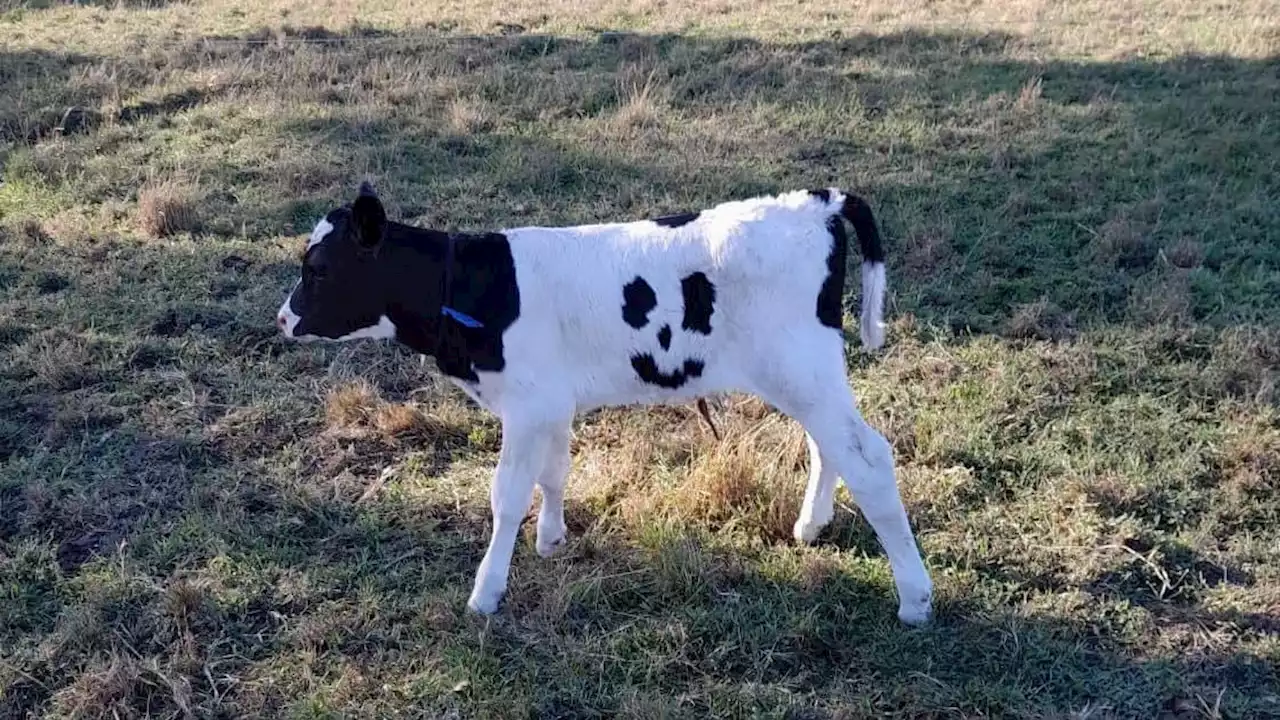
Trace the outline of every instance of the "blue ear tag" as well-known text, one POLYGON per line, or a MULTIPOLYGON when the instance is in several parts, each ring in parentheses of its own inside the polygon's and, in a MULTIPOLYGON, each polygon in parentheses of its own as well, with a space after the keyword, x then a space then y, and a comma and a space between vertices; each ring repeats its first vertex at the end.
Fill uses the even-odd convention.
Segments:
POLYGON ((466 326, 472 328, 476 328, 483 327, 483 323, 466 314, 448 307, 442 307, 442 314, 449 316, 466 326))

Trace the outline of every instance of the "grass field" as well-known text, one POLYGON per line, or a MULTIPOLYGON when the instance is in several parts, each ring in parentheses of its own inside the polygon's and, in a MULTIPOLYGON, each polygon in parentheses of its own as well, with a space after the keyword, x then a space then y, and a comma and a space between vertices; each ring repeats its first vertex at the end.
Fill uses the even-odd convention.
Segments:
POLYGON ((2 2, 0 20, 0 718, 141 717, 1019 717, 1280 718, 1280 73, 1280 3, 1239 3, 830 0, 603 0, 54 2, 2 2), (532 553, 532 522, 524 524, 502 613, 483 620, 464 608, 489 533, 488 487, 501 429, 416 357, 390 346, 294 347, 277 340, 273 321, 312 223, 370 177, 398 219, 455 230, 640 218, 767 192, 835 184, 865 194, 881 221, 890 257, 889 343, 881 353, 861 353, 850 324, 850 380, 865 416, 893 442, 905 501, 936 584, 937 618, 923 630, 900 625, 886 559, 843 488, 836 521, 814 548, 790 540, 806 473, 803 436, 796 425, 746 396, 717 403, 718 443, 690 407, 606 410, 578 419, 568 497, 569 544, 551 561, 532 553))

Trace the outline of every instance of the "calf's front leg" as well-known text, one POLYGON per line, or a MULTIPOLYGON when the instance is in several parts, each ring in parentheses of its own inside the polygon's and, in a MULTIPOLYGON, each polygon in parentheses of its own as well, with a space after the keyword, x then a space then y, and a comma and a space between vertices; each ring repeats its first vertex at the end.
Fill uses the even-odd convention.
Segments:
POLYGON ((555 439, 556 424, 512 414, 503 418, 503 440, 491 490, 491 507, 493 515, 493 528, 487 551, 478 568, 468 607, 480 614, 495 614, 506 589, 510 565, 520 524, 531 503, 534 484, 545 467, 555 439))

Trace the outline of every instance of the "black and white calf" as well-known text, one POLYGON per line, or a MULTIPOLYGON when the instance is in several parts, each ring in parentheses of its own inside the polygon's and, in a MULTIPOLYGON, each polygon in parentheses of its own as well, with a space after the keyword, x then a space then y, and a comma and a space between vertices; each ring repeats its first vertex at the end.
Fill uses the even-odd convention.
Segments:
POLYGON ((862 256, 862 344, 875 349, 883 343, 884 256, 872 211, 860 198, 833 188, 728 202, 691 214, 642 221, 552 228, 529 227, 477 234, 450 234, 389 222, 375 192, 365 183, 351 206, 333 210, 315 226, 303 258, 301 277, 278 312, 278 324, 285 336, 299 340, 393 339, 436 359, 439 368, 479 404, 502 418, 503 438, 491 495, 494 526, 468 605, 477 612, 494 613, 505 591, 518 528, 538 485, 542 493, 535 546, 546 557, 566 538, 563 511, 571 423, 576 413, 607 405, 683 402, 727 390, 754 394, 801 423, 807 435, 811 472, 794 535, 810 543, 832 518, 836 477, 843 479, 886 551, 895 578, 902 621, 916 625, 930 616, 932 583, 922 561, 898 492, 890 446, 859 414, 847 382, 841 317, 848 248, 844 219, 853 224, 862 256))

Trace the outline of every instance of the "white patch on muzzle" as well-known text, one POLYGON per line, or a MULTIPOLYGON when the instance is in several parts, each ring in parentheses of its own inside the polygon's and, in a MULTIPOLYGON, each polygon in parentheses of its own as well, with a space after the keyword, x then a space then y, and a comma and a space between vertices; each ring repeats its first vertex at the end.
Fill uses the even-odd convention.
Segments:
POLYGON ((301 318, 291 310, 290 303, 293 294, 301 284, 301 279, 295 283, 295 287, 291 291, 286 297, 277 314, 277 325, 285 337, 292 339, 302 339, 295 337, 294 331, 301 318))

